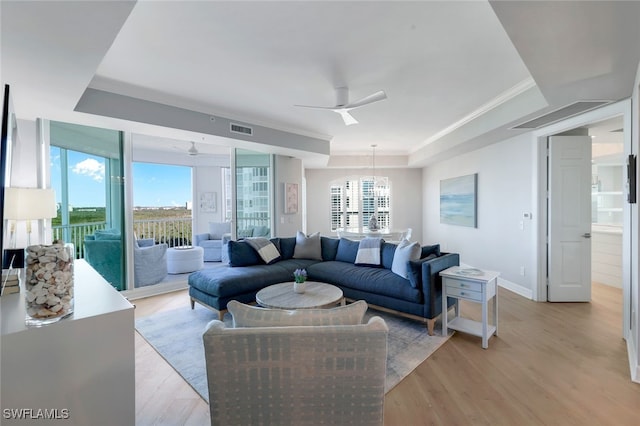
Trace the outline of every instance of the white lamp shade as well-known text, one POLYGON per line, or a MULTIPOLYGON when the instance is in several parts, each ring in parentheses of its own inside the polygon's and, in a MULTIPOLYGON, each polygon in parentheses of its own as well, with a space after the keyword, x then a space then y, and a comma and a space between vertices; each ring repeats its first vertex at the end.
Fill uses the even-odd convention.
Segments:
POLYGON ((55 197, 55 191, 52 189, 30 188, 19 188, 9 187, 5 189, 5 200, 4 215, 5 219, 14 220, 35 220, 53 218, 57 216, 57 211, 55 197))

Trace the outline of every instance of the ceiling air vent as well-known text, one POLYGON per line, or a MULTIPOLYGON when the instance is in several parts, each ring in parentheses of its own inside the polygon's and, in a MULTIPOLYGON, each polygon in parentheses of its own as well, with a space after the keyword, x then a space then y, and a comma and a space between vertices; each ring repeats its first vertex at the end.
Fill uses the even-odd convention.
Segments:
POLYGON ((513 127, 511 129, 536 129, 547 125, 579 114, 612 102, 604 100, 605 101, 579 101, 543 115, 531 120, 513 127))
POLYGON ((241 134, 246 135, 253 135, 253 128, 234 123, 230 123, 230 131, 233 133, 241 134))

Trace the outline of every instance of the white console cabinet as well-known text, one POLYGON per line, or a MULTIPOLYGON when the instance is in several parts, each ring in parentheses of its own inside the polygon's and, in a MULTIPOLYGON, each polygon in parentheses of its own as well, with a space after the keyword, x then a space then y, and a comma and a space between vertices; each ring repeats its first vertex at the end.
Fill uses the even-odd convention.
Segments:
POLYGON ((83 260, 75 260, 74 284, 75 302, 73 315, 56 323, 37 328, 26 328, 25 323, 25 308, 22 294, 14 294, 1 297, 1 363, 0 382, 2 395, 0 421, 2 425, 18 424, 85 425, 133 425, 135 421, 135 377, 134 310, 132 305, 83 260))

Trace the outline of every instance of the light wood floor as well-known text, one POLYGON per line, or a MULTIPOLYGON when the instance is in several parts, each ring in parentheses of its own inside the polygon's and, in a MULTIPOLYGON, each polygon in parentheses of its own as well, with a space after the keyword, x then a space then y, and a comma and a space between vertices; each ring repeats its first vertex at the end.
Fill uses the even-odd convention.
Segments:
MULTIPOLYGON (((631 383, 625 342, 621 337, 622 297, 621 290, 594 283, 592 303, 539 303, 530 301, 504 289, 499 289, 499 336, 490 338, 488 350, 481 349, 480 338, 457 333, 385 397, 385 425, 640 425, 640 384, 631 383)), ((209 425, 208 406, 186 382, 136 333, 136 425, 209 425)), ((186 290, 136 301, 136 318, 189 304, 186 290)), ((478 319, 480 312, 476 304, 461 304, 464 314, 478 319)))

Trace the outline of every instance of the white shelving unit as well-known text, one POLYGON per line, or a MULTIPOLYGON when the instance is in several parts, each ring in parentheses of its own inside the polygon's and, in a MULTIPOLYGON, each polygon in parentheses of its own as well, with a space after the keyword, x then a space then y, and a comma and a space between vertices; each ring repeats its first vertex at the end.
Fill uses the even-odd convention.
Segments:
POLYGON ((618 164, 599 164, 593 166, 592 195, 592 222, 595 224, 613 225, 622 224, 623 218, 623 212, 624 194, 622 190, 623 184, 623 166, 618 164))

